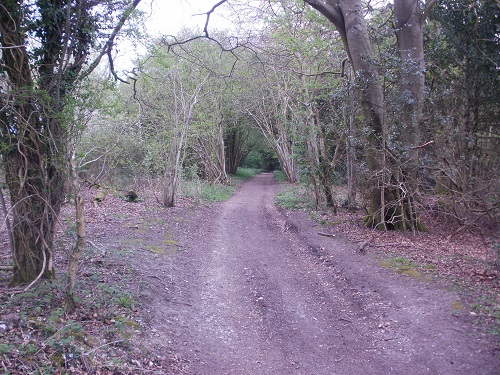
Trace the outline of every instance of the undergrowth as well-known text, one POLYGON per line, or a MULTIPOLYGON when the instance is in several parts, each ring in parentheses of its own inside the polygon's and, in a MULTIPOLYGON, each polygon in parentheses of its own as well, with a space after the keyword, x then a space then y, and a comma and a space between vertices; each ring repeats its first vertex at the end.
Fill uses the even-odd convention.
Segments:
POLYGON ((261 173, 262 171, 261 169, 251 168, 246 168, 238 167, 236 172, 235 176, 244 180, 247 180, 251 178, 255 175, 261 173))
POLYGON ((202 189, 200 196, 204 199, 210 202, 220 202, 225 201, 230 198, 233 193, 235 189, 235 186, 229 186, 220 184, 214 185, 205 184, 202 189))
POLYGON ((314 208, 314 203, 311 197, 308 193, 303 185, 297 184, 282 184, 280 192, 276 196, 276 201, 277 205, 285 209, 292 210, 297 210, 301 209, 310 210, 314 208))
POLYGON ((3 369, 3 374, 48 374, 65 373, 88 374, 104 369, 119 373, 129 373, 128 369, 121 372, 120 368, 127 368, 131 363, 126 361, 134 357, 130 339, 140 330, 139 315, 135 308, 137 303, 134 295, 119 286, 127 274, 121 270, 118 282, 109 282, 110 269, 97 267, 80 279, 76 292, 77 309, 71 313, 64 310, 64 297, 67 278, 63 275, 54 280, 42 282, 23 293, 11 295, 7 294, 0 295, 0 359, 3 369))
POLYGON ((279 182, 283 182, 287 181, 286 175, 280 170, 275 170, 273 173, 274 179, 279 182))
POLYGON ((198 179, 187 181, 181 181, 181 185, 180 192, 183 196, 197 199, 198 200, 212 202, 221 202, 230 198, 237 186, 242 180, 237 178, 231 178, 231 186, 220 184, 210 184, 198 179))

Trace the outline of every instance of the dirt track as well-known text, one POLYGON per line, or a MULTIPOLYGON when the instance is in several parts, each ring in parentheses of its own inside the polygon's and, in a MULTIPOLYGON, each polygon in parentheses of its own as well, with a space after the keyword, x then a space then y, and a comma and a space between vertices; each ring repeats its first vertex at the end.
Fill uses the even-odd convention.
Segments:
POLYGON ((315 224, 300 213, 286 214, 278 210, 273 203, 278 187, 270 174, 262 174, 244 184, 230 200, 213 208, 193 213, 192 217, 179 219, 175 236, 182 244, 175 256, 144 254, 141 258, 131 260, 143 278, 144 307, 149 309, 148 330, 142 339, 149 342, 151 350, 178 358, 181 372, 192 374, 477 374, 495 374, 498 366, 487 345, 473 330, 467 313, 456 309, 458 296, 437 288, 435 284, 411 278, 381 267, 371 258, 358 254, 353 246, 336 239, 319 236, 315 224))

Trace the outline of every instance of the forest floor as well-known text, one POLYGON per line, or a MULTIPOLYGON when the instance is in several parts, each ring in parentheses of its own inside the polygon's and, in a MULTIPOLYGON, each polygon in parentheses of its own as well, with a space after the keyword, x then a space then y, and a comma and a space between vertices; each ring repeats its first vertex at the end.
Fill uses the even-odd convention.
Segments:
MULTIPOLYGON (((242 184, 228 201, 214 204, 183 198, 171 209, 163 209, 151 193, 139 203, 128 203, 111 193, 99 204, 86 206, 88 245, 80 266, 77 293, 80 307, 69 315, 62 307, 64 284, 65 254, 59 254, 57 261, 58 277, 55 281, 42 283, 21 294, 7 287, 9 272, 0 271, 0 368, 7 374, 93 373, 98 374, 394 374, 496 374, 500 365, 500 301, 497 250, 491 240, 462 230, 438 217, 425 217, 431 231, 417 235, 369 230, 360 224, 362 213, 315 213, 313 217, 301 211, 287 211, 275 206, 275 197, 280 189, 271 174, 261 174, 242 184)), ((58 248, 69 248, 73 240, 72 207, 67 204, 58 234, 58 248)), ((6 237, 0 257, 7 265, 9 254, 6 237)), ((96 194, 95 190, 85 188, 84 193, 89 203, 96 194)))

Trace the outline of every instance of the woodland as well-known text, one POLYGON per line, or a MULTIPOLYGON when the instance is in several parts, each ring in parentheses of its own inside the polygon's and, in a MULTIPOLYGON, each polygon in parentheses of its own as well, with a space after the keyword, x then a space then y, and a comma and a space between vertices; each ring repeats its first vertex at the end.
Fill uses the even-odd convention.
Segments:
POLYGON ((397 0, 393 2, 350 0, 226 0, 207 5, 204 30, 182 29, 177 35, 147 36, 142 30, 147 14, 136 9, 141 0, 100 1, 78 0, 0 0, 0 144, 2 175, 2 226, 9 255, 0 265, 9 275, 9 293, 25 292, 41 281, 56 277, 55 259, 63 252, 68 259, 63 300, 60 307, 71 313, 79 304, 74 292, 82 255, 94 239, 86 238, 83 189, 92 189, 84 205, 97 204, 105 198, 104 191, 114 191, 125 200, 140 202, 149 193, 163 210, 173 208, 193 189, 228 187, 242 170, 277 171, 284 180, 301 187, 312 203, 311 211, 344 212, 358 212, 364 225, 375 232, 400 231, 416 236, 431 229, 426 218, 435 214, 455 228, 452 234, 469 232, 487 240, 496 259, 495 268, 500 266, 499 228, 500 96, 499 73, 500 45, 500 3, 496 0, 397 0), (113 62, 114 53, 124 39, 147 46, 128 71, 119 71, 113 62), (57 230, 65 205, 73 204, 76 214, 68 219, 74 235, 70 249, 58 249, 57 230), (211 14, 224 11, 237 28, 218 29, 209 22, 211 14))

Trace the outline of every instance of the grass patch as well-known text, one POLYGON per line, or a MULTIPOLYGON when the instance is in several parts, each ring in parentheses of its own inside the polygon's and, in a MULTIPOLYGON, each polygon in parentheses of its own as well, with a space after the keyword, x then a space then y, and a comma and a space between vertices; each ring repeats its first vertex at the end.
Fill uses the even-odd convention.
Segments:
POLYGON ((262 171, 261 169, 249 168, 244 168, 238 167, 236 172, 235 176, 244 180, 247 180, 251 178, 255 175, 261 173, 262 171))
POLYGON ((201 197, 206 200, 212 202, 220 202, 228 200, 231 196, 235 190, 235 186, 217 185, 204 185, 201 192, 201 197))
POLYGON ((171 256, 175 256, 177 253, 179 247, 181 246, 179 242, 173 239, 173 236, 170 234, 166 234, 166 238, 160 242, 164 244, 163 248, 164 247, 167 253, 167 255, 171 256))
POLYGON ((172 239, 165 239, 167 240, 163 240, 162 242, 169 246, 178 246, 180 245, 179 242, 176 241, 172 239))
POLYGON ((383 266, 383 267, 395 269, 399 273, 416 278, 421 278, 421 273, 416 269, 420 267, 419 264, 411 261, 403 257, 391 257, 393 258, 384 259, 379 261, 379 265, 383 266))
POLYGON ((187 197, 195 198, 203 201, 216 202, 220 202, 225 201, 231 197, 235 190, 238 183, 242 179, 234 178, 232 180, 232 185, 230 186, 219 184, 212 185, 200 180, 181 181, 181 194, 187 197))
POLYGON ((144 246, 148 251, 153 253, 156 254, 160 254, 158 255, 164 254, 165 250, 164 247, 160 246, 152 245, 146 245, 148 246, 144 246))
POLYGON ((475 301, 471 303, 469 307, 472 312, 478 315, 478 321, 482 323, 487 327, 486 330, 489 333, 496 336, 500 336, 500 307, 495 297, 491 295, 479 295, 475 299, 475 301))
POLYGON ((285 209, 292 210, 297 210, 302 209, 309 210, 314 208, 314 204, 311 198, 307 193, 305 189, 302 185, 296 184, 286 184, 288 185, 283 185, 281 190, 276 196, 276 201, 277 205, 285 209))
POLYGON ((405 270, 406 269, 419 267, 420 266, 416 263, 411 261, 403 257, 393 257, 381 262, 386 266, 392 268, 405 270))
POLYGON ((274 179, 279 182, 283 182, 287 181, 287 178, 285 174, 280 170, 277 170, 273 172, 274 179))

